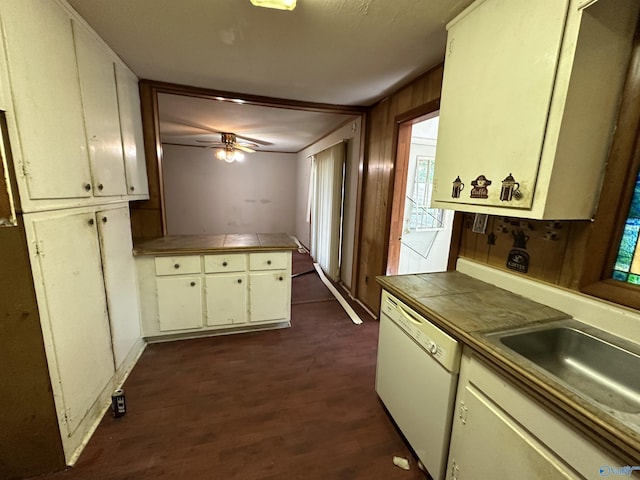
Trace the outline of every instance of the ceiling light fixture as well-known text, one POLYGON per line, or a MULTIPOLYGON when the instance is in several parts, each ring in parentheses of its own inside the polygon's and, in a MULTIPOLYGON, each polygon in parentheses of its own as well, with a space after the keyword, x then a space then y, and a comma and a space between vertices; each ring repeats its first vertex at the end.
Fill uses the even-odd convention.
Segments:
POLYGON ((222 160, 228 163, 232 163, 235 161, 242 161, 244 158, 244 154, 241 152, 235 149, 231 146, 225 146, 227 147, 217 149, 215 154, 217 159, 222 160))
POLYGON ((293 10, 296 6, 296 0, 250 0, 251 4, 255 6, 283 10, 293 10))

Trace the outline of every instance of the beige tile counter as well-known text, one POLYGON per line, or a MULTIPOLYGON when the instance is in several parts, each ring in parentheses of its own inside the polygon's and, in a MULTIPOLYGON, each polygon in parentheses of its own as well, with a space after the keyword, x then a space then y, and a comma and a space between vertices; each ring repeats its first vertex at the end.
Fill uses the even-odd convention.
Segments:
POLYGON ((197 254, 214 253, 219 251, 230 252, 236 251, 240 252, 250 250, 256 252, 262 251, 291 250, 297 249, 298 245, 289 235, 282 233, 257 233, 253 234, 188 235, 177 235, 161 237, 134 245, 134 255, 156 255, 197 254))
POLYGON ((569 319, 570 315, 458 272, 446 273, 403 275, 376 278, 378 283, 385 289, 403 301, 451 335, 472 349, 524 391, 603 447, 631 464, 640 464, 640 415, 622 413, 608 409, 565 387, 545 371, 506 348, 487 340, 483 334, 489 332, 569 319))

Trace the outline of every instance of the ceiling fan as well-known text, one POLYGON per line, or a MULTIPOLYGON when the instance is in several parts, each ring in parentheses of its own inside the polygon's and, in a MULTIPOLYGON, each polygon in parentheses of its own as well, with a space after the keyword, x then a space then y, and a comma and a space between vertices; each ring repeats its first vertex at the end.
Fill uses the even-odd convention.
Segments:
POLYGON ((225 133, 221 133, 221 142, 214 142, 203 140, 196 140, 201 143, 206 143, 213 148, 217 148, 215 155, 219 159, 231 163, 235 161, 240 161, 244 159, 244 152, 251 153, 255 153, 255 148, 259 148, 258 143, 248 142, 238 142, 236 134, 223 132, 225 133))

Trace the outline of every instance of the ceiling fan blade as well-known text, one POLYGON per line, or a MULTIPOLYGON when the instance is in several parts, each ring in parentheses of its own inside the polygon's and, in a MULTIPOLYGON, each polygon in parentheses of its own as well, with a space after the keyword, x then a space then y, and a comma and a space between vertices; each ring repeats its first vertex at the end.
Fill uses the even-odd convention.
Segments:
POLYGON ((257 151, 249 147, 239 144, 235 144, 234 143, 233 148, 244 151, 245 152, 251 153, 255 153, 257 151))
POLYGON ((220 134, 224 132, 203 124, 187 121, 181 118, 178 118, 164 115, 166 116, 162 116, 161 121, 168 122, 189 127, 196 129, 214 134, 220 134))

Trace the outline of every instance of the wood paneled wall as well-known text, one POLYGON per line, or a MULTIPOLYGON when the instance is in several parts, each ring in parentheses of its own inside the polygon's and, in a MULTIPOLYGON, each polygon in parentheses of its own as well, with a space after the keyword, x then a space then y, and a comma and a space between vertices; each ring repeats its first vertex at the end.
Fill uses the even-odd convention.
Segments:
POLYGON ((574 290, 578 290, 586 251, 586 243, 591 225, 591 221, 543 221, 494 216, 489 216, 484 234, 473 232, 474 214, 465 213, 458 255, 518 275, 522 275, 574 290), (527 273, 521 273, 507 268, 507 256, 514 247, 514 237, 521 230, 527 238, 526 251, 529 255, 529 269, 527 273))
POLYGON ((12 479, 23 478, 63 468, 65 463, 47 363, 26 238, 22 216, 18 215, 16 227, 0 227, 0 263, 2 267, 0 278, 0 451, 0 479, 12 479))
POLYGON ((389 227, 391 215, 397 135, 397 117, 425 104, 439 99, 442 85, 443 66, 439 65, 373 107, 367 116, 367 123, 361 206, 359 243, 357 248, 356 283, 353 295, 375 313, 379 312, 381 289, 374 278, 379 275, 384 275, 386 267, 389 227))

